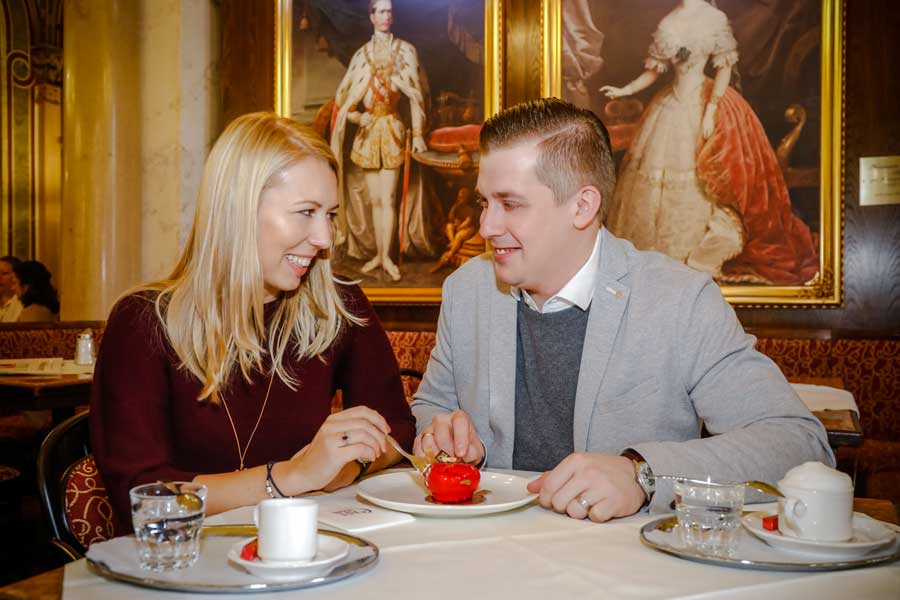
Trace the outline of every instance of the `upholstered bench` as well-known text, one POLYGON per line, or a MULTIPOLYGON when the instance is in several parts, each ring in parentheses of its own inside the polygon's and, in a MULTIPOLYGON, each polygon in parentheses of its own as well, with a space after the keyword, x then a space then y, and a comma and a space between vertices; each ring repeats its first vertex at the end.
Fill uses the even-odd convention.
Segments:
MULTIPOLYGON (((845 388, 852 393, 860 409, 860 418, 865 438, 861 448, 840 448, 839 460, 849 468, 855 463, 857 474, 857 496, 887 498, 900 503, 900 339, 834 339, 782 337, 758 335, 757 348, 772 358, 788 377, 841 378, 845 388)), ((98 344, 103 334, 103 323, 96 322, 50 324, 0 325, 0 358, 45 357, 59 356, 73 358, 77 334, 90 327, 98 344)), ((424 373, 435 339, 435 332, 394 330, 387 333, 401 368, 424 373)), ((418 384, 417 378, 406 376, 403 381, 407 396, 411 398, 418 384)))

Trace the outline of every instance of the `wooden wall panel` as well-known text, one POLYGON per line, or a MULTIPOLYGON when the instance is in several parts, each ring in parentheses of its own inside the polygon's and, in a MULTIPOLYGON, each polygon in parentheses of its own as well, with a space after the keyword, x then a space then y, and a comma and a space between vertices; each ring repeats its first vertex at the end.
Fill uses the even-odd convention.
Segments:
POLYGON ((275 105, 275 0, 221 0, 221 66, 222 128, 239 115, 261 110, 273 110, 275 105))
POLYGON ((848 0, 846 4, 845 128, 844 235, 844 307, 835 309, 738 309, 738 315, 746 327, 817 328, 863 331, 900 332, 900 205, 859 207, 859 157, 900 154, 900 81, 893 66, 900 62, 900 7, 895 0, 848 0))

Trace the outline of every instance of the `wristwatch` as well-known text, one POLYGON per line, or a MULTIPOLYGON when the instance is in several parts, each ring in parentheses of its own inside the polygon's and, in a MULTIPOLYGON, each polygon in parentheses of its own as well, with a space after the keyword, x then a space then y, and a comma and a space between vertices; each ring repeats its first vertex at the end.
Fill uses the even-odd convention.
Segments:
POLYGON ((639 453, 631 449, 628 449, 621 455, 631 460, 634 468, 635 476, 636 481, 644 493, 645 497, 645 501, 642 508, 648 506, 655 492, 656 482, 650 466, 639 453))

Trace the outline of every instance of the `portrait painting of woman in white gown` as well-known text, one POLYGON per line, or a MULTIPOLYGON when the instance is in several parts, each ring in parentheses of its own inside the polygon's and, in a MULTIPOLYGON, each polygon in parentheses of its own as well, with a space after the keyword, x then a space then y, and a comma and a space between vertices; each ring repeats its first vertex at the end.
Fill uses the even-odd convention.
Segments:
POLYGON ((607 223, 611 232, 633 242, 639 249, 660 251, 699 270, 709 272, 722 284, 802 285, 815 277, 819 266, 817 236, 793 211, 785 180, 770 142, 756 114, 740 92, 730 85, 740 54, 726 14, 706 0, 683 0, 657 24, 641 74, 622 87, 604 85, 600 90, 610 100, 630 96, 666 80, 646 108, 621 165, 607 223))

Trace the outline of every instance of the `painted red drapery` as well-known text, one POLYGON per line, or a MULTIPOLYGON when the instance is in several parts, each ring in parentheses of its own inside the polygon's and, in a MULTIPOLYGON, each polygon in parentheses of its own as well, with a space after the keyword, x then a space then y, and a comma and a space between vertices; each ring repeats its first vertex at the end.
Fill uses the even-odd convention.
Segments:
MULTIPOLYGON (((761 278, 774 285, 800 285, 812 279, 818 271, 818 236, 810 231, 809 227, 793 213, 783 174, 761 124, 751 108, 739 93, 729 87, 718 103, 714 133, 706 142, 698 145, 697 175, 708 197, 724 207, 733 209, 743 222, 745 243, 741 254, 725 263, 722 273, 727 277, 761 278)), ((707 84, 706 94, 710 94, 711 86, 707 84)))

